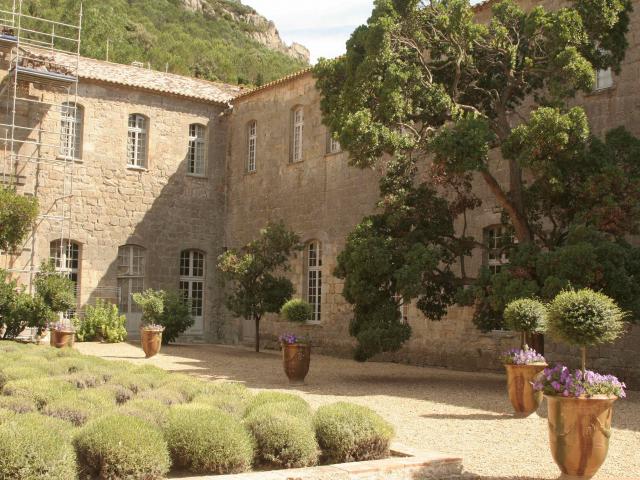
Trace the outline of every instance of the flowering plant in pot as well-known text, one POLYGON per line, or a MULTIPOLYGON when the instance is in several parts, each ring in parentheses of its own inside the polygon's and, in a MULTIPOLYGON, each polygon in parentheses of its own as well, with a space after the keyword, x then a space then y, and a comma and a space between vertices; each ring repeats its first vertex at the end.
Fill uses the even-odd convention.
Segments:
POLYGON ((160 351, 162 340, 162 335, 164 328, 159 322, 164 310, 164 304, 165 292, 161 290, 156 291, 152 289, 148 289, 141 293, 134 293, 132 297, 135 302, 141 307, 142 313, 142 324, 140 329, 141 335, 141 344, 147 358, 154 356, 160 351))
POLYGON ((557 295, 548 308, 548 333, 556 339, 580 348, 581 356, 581 369, 572 372, 563 364, 544 370, 543 377, 533 385, 536 390, 543 392, 548 404, 548 418, 550 445, 554 460, 564 474, 577 477, 590 478, 596 473, 606 458, 611 432, 611 423, 614 401, 625 396, 625 385, 612 375, 602 375, 586 369, 586 352, 588 347, 613 342, 624 332, 624 319, 626 315, 611 298, 601 293, 588 289, 564 291, 557 295))
MULTIPOLYGON (((284 370, 291 384, 303 384, 309 369, 310 363, 310 358, 311 346, 308 336, 301 337, 291 333, 284 333, 279 338, 283 354, 283 364, 284 370)), ((313 312, 312 306, 307 302, 301 299, 292 299, 285 303, 281 310, 281 314, 287 321, 295 323, 303 323, 309 320, 313 312)))
POLYGON ((74 345, 75 328, 73 324, 67 322, 59 321, 49 325, 51 344, 57 348, 70 347, 74 345))
POLYGON ((545 358, 534 350, 529 348, 526 342, 527 336, 544 331, 546 324, 547 310, 544 304, 534 299, 519 299, 508 304, 504 312, 505 325, 512 330, 520 332, 521 338, 521 345, 519 349, 512 349, 504 353, 501 357, 507 373, 509 398, 517 416, 527 417, 533 414, 537 409, 542 399, 542 394, 531 387, 534 379, 547 365, 545 358))

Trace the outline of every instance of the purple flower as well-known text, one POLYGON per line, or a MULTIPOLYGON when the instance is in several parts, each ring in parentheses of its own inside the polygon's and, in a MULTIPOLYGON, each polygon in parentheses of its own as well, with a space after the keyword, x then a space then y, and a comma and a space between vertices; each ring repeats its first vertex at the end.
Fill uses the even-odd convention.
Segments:
POLYGON ((532 349, 510 349, 501 356, 502 361, 506 364, 519 365, 525 365, 541 363, 546 363, 544 357, 532 349))
POLYGON ((572 373, 567 367, 561 364, 556 364, 554 367, 545 369, 540 380, 532 383, 534 390, 543 392, 548 395, 561 395, 565 397, 590 397, 597 395, 615 396, 621 398, 626 398, 625 389, 626 385, 618 380, 614 375, 604 375, 591 371, 587 370, 583 378, 581 370, 577 370, 572 373))

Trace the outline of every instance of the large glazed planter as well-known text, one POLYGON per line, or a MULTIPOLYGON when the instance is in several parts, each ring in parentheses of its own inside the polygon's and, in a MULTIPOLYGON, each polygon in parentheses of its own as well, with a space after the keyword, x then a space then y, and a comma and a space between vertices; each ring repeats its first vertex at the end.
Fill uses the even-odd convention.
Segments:
POLYGON ((311 346, 308 344, 283 344, 283 364, 284 370, 289 380, 289 383, 293 385, 300 385, 304 384, 304 380, 309 370, 310 362, 310 354, 311 346))
POLYGON ((53 330, 50 332, 51 338, 51 345, 57 348, 69 347, 73 346, 75 334, 75 332, 70 330, 53 330))
POLYGON ((537 375, 547 367, 547 364, 534 364, 524 365, 504 364, 507 373, 508 389, 509 398, 517 416, 526 417, 534 413, 538 408, 542 400, 543 396, 542 392, 536 392, 533 388, 532 383, 536 375, 537 375))
POLYGON ((155 329, 146 329, 142 328, 140 331, 141 337, 141 345, 147 359, 155 355, 159 352, 161 347, 162 337, 163 330, 155 329))
POLYGON ((575 477, 588 479, 594 476, 606 458, 611 434, 611 424, 613 408, 615 397, 589 398, 569 398, 544 395, 548 403, 548 416, 549 434, 551 450, 554 460, 564 474, 575 477))

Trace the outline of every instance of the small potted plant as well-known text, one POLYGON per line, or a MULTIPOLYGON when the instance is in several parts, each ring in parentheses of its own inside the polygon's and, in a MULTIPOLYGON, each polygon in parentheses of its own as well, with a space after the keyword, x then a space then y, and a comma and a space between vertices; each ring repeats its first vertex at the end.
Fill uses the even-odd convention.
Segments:
POLYGON ((611 423, 614 401, 625 396, 625 385, 612 375, 601 375, 586 369, 586 347, 615 341, 623 333, 625 314, 609 296, 589 289, 563 291, 557 295, 548 308, 548 333, 556 339, 580 348, 581 354, 581 369, 572 373, 565 365, 559 365, 545 370, 542 379, 534 384, 535 389, 543 392, 548 404, 548 418, 550 445, 554 460, 564 474, 575 477, 590 478, 596 473, 606 458, 611 432, 611 423))
POLYGON ((165 292, 161 290, 157 291, 149 289, 141 293, 133 293, 133 300, 141 307, 142 313, 142 324, 140 329, 141 343, 146 358, 152 357, 160 351, 162 340, 162 334, 165 328, 158 322, 164 310, 164 302, 165 292))
MULTIPOLYGON (((289 380, 290 384, 304 384, 304 380, 309 370, 311 347, 308 337, 299 337, 293 334, 285 333, 279 337, 282 348, 284 370, 289 380)), ((281 313, 282 317, 289 322, 303 324, 311 318, 313 311, 313 307, 307 302, 301 299, 291 299, 282 306, 281 313)))
POLYGON ((51 345, 57 348, 69 347, 73 346, 74 342, 75 334, 75 327, 71 324, 60 321, 55 323, 50 326, 51 345))
POLYGON ((504 312, 505 325, 511 330, 520 332, 521 338, 521 344, 519 349, 512 349, 504 353, 501 357, 507 373, 509 398, 517 416, 527 417, 533 414, 538 408, 542 400, 542 392, 534 391, 532 384, 534 379, 547 365, 545 358, 534 350, 529 348, 526 342, 527 336, 543 332, 546 324, 547 310, 544 304, 534 299, 519 299, 508 304, 504 312))

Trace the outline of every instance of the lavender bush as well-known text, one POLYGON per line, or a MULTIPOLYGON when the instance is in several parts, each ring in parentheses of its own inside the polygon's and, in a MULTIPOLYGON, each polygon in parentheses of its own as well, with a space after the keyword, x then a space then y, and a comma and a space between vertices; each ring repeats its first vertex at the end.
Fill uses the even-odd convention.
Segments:
POLYGON ((592 397, 597 395, 614 396, 620 398, 624 398, 626 385, 613 375, 602 375, 587 369, 583 376, 582 370, 576 370, 572 373, 569 368, 561 364, 557 364, 552 368, 546 368, 543 373, 540 379, 533 383, 534 390, 541 391, 546 395, 569 397, 592 397))
POLYGON ((524 348, 526 349, 510 349, 501 356, 501 359, 504 364, 517 365, 544 364, 546 363, 544 356, 538 353, 533 349, 524 348))

